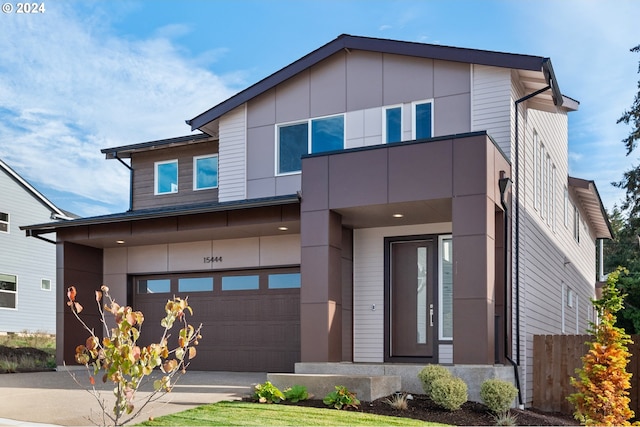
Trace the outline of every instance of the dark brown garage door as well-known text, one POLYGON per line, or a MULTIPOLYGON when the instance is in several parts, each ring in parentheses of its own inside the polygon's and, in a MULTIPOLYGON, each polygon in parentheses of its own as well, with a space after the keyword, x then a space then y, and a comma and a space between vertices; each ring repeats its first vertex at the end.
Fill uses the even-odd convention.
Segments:
MULTIPOLYGON (((197 357, 191 361, 190 369, 199 370, 272 372, 294 372, 294 363, 300 360, 300 274, 297 268, 171 275, 138 276, 132 279, 135 309, 142 311, 145 317, 140 340, 141 345, 159 341, 162 334, 161 320, 164 316, 164 305, 174 295, 189 298, 189 304, 194 312, 189 321, 195 326, 202 322, 202 338, 197 348, 197 357)), ((178 335, 177 324, 173 331, 173 339, 178 335)))

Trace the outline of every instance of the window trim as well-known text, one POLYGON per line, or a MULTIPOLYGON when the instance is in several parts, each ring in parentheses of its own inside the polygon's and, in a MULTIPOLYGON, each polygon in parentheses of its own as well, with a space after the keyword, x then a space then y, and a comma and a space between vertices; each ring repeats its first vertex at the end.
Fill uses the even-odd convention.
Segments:
POLYGON ((573 234, 574 240, 578 243, 580 243, 580 213, 578 208, 575 204, 573 205, 574 211, 573 219, 574 221, 574 227, 573 234))
POLYGON ((19 280, 19 276, 17 275, 5 273, 0 273, 0 274, 8 276, 12 276, 15 277, 15 286, 16 290, 14 291, 4 290, 0 290, 0 293, 7 293, 14 294, 15 296, 15 303, 14 307, 0 307, 0 310, 8 310, 17 311, 18 309, 18 298, 19 280))
POLYGON ((416 133, 417 135, 416 122, 416 106, 426 104, 431 104, 431 134, 429 138, 433 138, 435 134, 434 110, 434 98, 429 99, 414 101, 411 103, 412 125, 412 141, 417 139, 416 133))
POLYGON ((347 126, 345 113, 341 113, 337 114, 334 114, 287 122, 276 123, 275 128, 275 146, 274 175, 277 177, 301 174, 301 170, 296 171, 284 172, 279 172, 280 158, 280 128, 302 124, 307 124, 307 150, 306 154, 313 154, 312 149, 313 143, 312 139, 313 129, 313 121, 337 117, 341 117, 343 122, 342 143, 342 149, 344 149, 346 142, 347 126))
POLYGON ((444 319, 443 321, 444 312, 443 295, 444 297, 443 286, 443 267, 444 241, 448 239, 453 247, 453 241, 452 234, 438 235, 438 281, 437 285, 438 301, 438 337, 439 341, 453 342, 453 330, 451 338, 444 336, 444 319))
POLYGON ((177 194, 179 185, 179 164, 178 159, 171 159, 173 160, 159 161, 154 162, 154 195, 160 195, 177 194), (171 164, 175 162, 176 168, 176 186, 175 191, 163 192, 158 192, 159 188, 158 187, 158 180, 159 176, 158 171, 158 167, 165 164, 171 164))
POLYGON ((382 143, 385 144, 394 143, 403 141, 403 125, 405 110, 403 104, 396 104, 382 107, 382 143), (396 109, 400 107, 400 140, 391 142, 388 141, 388 130, 387 115, 387 111, 392 109, 396 109))
POLYGON ((6 215, 6 221, 1 219, 0 220, 0 224, 6 224, 6 230, 4 230, 0 229, 0 233, 10 234, 10 213, 6 212, 0 212, 0 214, 2 214, 6 215))
POLYGON ((51 279, 41 278, 41 290, 50 292, 52 289, 52 283, 51 279), (44 281, 48 281, 49 283, 49 287, 47 288, 43 287, 44 283, 44 281))
POLYGON ((540 179, 540 149, 541 145, 538 133, 534 129, 533 134, 533 175, 534 173, 533 182, 534 189, 533 191, 534 205, 534 209, 540 211, 540 199, 539 190, 541 186, 540 179))
POLYGON ((219 187, 219 154, 215 153, 214 154, 210 154, 195 156, 193 158, 193 191, 198 191, 216 189, 219 187), (197 188, 198 181, 197 176, 198 174, 197 161, 203 159, 208 158, 216 158, 216 186, 197 188))

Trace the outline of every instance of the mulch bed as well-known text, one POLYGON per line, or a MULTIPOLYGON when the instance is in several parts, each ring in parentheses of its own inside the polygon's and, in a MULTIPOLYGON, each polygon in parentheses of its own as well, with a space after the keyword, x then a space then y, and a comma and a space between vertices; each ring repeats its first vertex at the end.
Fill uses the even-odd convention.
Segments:
MULTIPOLYGON (((363 402, 357 411, 367 413, 390 416, 411 418, 426 421, 459 426, 496 426, 495 420, 484 405, 476 402, 467 402, 457 411, 448 411, 440 408, 424 395, 413 395, 413 399, 408 401, 408 410, 397 410, 393 408, 381 398, 371 402, 363 402)), ((512 409, 511 414, 516 417, 516 424, 520 426, 570 426, 579 424, 571 415, 552 413, 546 413, 534 410, 524 410, 512 409)), ((320 400, 313 399, 296 403, 295 405, 322 408, 330 409, 320 400)))

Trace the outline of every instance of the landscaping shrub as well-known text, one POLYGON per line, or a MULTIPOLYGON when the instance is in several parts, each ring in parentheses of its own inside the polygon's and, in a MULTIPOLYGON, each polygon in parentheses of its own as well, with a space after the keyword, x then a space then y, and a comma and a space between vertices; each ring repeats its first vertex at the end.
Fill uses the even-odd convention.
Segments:
POLYGON ((269 381, 264 382, 266 383, 255 385, 255 391, 254 396, 257 401, 261 403, 278 403, 285 400, 285 396, 282 391, 281 391, 269 381))
POLYGON ((323 402, 326 406, 337 408, 335 409, 352 408, 357 409, 360 403, 355 394, 351 392, 344 386, 335 386, 335 391, 331 392, 324 397, 323 402))
POLYGON ((431 384, 431 399, 434 403, 443 408, 452 411, 459 409, 468 399, 467 389, 467 385, 461 378, 455 377, 451 377, 447 378, 439 378, 434 380, 431 384))
POLYGON ((306 387, 301 385, 295 385, 284 390, 285 400, 295 403, 309 399, 309 395, 306 387))
POLYGON ((480 396, 483 403, 487 406, 489 410, 495 414, 500 414, 508 412, 514 400, 518 393, 517 389, 514 385, 507 381, 495 378, 487 380, 482 383, 480 391, 480 396))
POLYGON ((629 408, 630 399, 629 394, 631 374, 625 370, 631 356, 626 345, 632 342, 625 330, 616 326, 616 313, 623 308, 624 297, 616 287, 619 275, 628 271, 620 266, 616 271, 610 273, 607 278, 607 283, 603 290, 602 298, 591 302, 598 312, 599 324, 591 323, 591 332, 595 338, 589 343, 589 352, 582 357, 583 367, 576 370, 579 379, 571 378, 571 384, 578 390, 567 398, 575 407, 574 417, 584 425, 630 425, 628 420, 634 417, 634 411, 629 408))
POLYGON ((422 384, 423 389, 426 395, 430 397, 432 384, 436 379, 447 378, 452 378, 452 375, 448 369, 440 365, 428 364, 419 372, 418 377, 422 384))

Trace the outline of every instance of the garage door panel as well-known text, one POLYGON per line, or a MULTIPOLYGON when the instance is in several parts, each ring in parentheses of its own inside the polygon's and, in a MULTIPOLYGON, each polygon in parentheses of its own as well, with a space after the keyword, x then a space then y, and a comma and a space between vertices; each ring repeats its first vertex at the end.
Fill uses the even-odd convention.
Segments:
MULTIPOLYGON (((213 291, 176 294, 183 298, 187 296, 194 313, 188 320, 194 327, 202 323, 202 337, 197 348, 197 357, 192 360, 189 369, 198 370, 246 371, 265 372, 293 372, 294 364, 300 360, 300 289, 269 289, 221 291, 217 284, 213 291)), ((161 319, 165 316, 164 307, 173 294, 134 294, 134 308, 145 313, 145 322, 141 334, 140 343, 145 345, 158 341, 162 334, 161 319)), ((176 328, 169 342, 175 345, 178 333, 176 328)), ((263 271, 259 274, 268 275, 269 271, 263 271)), ((173 275, 172 279, 180 278, 180 275, 173 275)))

